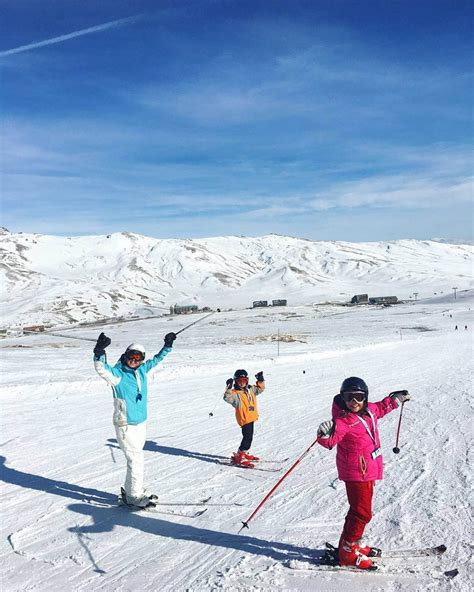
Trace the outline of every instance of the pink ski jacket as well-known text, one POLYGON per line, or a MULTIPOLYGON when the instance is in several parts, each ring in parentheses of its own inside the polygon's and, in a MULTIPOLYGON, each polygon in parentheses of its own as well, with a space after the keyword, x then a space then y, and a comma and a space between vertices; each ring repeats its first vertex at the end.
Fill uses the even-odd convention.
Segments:
POLYGON ((366 481, 381 480, 383 476, 383 461, 380 448, 380 440, 377 423, 380 418, 398 407, 397 401, 391 397, 387 397, 376 403, 368 403, 366 411, 363 415, 355 414, 347 410, 340 398, 336 396, 333 402, 332 415, 335 425, 335 429, 330 437, 318 437, 318 443, 324 447, 330 449, 337 445, 336 462, 339 479, 343 481, 366 481))

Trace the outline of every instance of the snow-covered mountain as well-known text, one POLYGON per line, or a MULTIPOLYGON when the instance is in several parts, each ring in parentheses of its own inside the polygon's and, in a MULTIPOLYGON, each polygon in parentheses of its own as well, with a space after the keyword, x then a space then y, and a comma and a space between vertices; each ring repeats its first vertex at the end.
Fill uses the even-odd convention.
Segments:
POLYGON ((18 323, 58 323, 96 320, 101 318, 134 314, 149 315, 167 311, 175 303, 225 308, 251 306, 254 300, 287 299, 289 304, 308 304, 327 301, 347 301, 355 293, 367 293, 371 296, 396 295, 400 298, 410 298, 416 292, 418 299, 452 291, 455 286, 459 291, 472 287, 473 246, 429 241, 410 240, 364 243, 314 241, 275 235, 254 238, 234 236, 187 240, 162 240, 126 232, 102 236, 62 237, 10 232, 2 228, 0 235, 2 291, 1 324, 6 326, 18 323))

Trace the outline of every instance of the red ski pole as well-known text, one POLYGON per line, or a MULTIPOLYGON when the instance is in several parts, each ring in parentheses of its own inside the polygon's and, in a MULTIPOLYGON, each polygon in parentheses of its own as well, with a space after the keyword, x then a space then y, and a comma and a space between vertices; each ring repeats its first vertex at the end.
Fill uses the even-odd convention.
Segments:
POLYGON ((305 451, 290 468, 278 481, 272 488, 265 496, 250 516, 246 521, 242 521, 242 526, 238 532, 240 533, 243 528, 248 528, 248 523, 249 523, 272 494, 284 480, 293 470, 309 452, 313 446, 317 443, 317 438, 305 451))
POLYGON ((400 410, 400 413, 398 425, 396 437, 396 443, 394 449, 393 447, 393 451, 396 455, 400 452, 400 448, 398 447, 399 441, 399 437, 401 425, 404 402, 402 402, 400 410))

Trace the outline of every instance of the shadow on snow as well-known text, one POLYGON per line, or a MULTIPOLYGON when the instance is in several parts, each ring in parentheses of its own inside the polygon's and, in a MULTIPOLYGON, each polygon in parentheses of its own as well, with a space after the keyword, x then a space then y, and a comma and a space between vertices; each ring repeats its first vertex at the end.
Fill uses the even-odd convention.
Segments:
MULTIPOLYGON (((229 460, 228 457, 217 455, 208 454, 191 451, 184 449, 173 447, 159 445, 152 441, 146 441, 144 447, 144 451, 156 452, 176 456, 191 458, 215 464, 219 464, 224 460, 229 460)), ((107 440, 106 446, 110 448, 119 448, 118 444, 116 439, 111 438, 107 440)))
POLYGON ((237 550, 255 555, 265 556, 277 561, 296 559, 303 560, 315 560, 322 552, 315 549, 259 539, 251 536, 236 534, 225 533, 186 524, 180 524, 145 515, 145 513, 133 513, 116 507, 112 508, 101 507, 84 504, 70 504, 67 509, 82 515, 91 517, 93 524, 68 529, 72 532, 84 535, 88 534, 112 532, 116 526, 135 529, 153 535, 176 540, 193 541, 205 545, 237 550))
POLYGON ((72 484, 66 482, 48 478, 16 470, 5 465, 6 459, 4 456, 0 456, 0 479, 5 482, 25 488, 41 491, 46 493, 70 498, 81 501, 87 501, 103 503, 115 503, 117 499, 117 495, 94 489, 72 484))
MULTIPOLYGON (((86 534, 112 532, 115 526, 135 529, 157 536, 179 540, 193 541, 205 545, 227 548, 271 558, 277 561, 293 559, 316 559, 319 552, 314 549, 264 540, 249 536, 225 533, 189 525, 176 523, 137 513, 132 513, 116 506, 116 495, 93 489, 12 469, 5 465, 6 460, 5 456, 0 456, 0 478, 5 482, 22 487, 89 503, 77 503, 66 506, 70 511, 91 517, 93 525, 75 526, 68 529, 79 537, 81 544, 86 534), (110 507, 92 505, 95 503, 114 504, 110 507)), ((98 572, 105 573, 96 566, 95 562, 91 559, 98 572)))

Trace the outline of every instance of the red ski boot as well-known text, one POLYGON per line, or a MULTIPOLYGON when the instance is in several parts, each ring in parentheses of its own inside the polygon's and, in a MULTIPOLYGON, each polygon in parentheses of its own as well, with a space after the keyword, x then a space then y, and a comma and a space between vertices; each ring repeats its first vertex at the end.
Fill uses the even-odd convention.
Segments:
POLYGON ((254 461, 259 461, 260 459, 260 458, 249 453, 247 452, 249 451, 243 451, 242 453, 245 460, 253 462, 254 461))
POLYGON ((359 552, 366 556, 367 557, 381 557, 382 555, 382 551, 380 548, 367 546, 368 545, 363 544, 361 540, 360 540, 356 542, 358 543, 359 552))
POLYGON ((342 566, 353 566, 360 569, 374 570, 376 567, 370 559, 360 551, 358 544, 354 541, 353 543, 343 540, 340 544, 338 551, 339 564, 342 566))
POLYGON ((255 465, 245 458, 244 453, 244 452, 239 451, 235 453, 234 453, 231 458, 231 463, 237 466, 240 466, 250 468, 254 468, 255 465))

